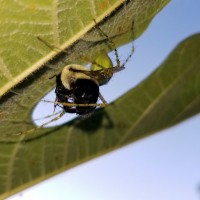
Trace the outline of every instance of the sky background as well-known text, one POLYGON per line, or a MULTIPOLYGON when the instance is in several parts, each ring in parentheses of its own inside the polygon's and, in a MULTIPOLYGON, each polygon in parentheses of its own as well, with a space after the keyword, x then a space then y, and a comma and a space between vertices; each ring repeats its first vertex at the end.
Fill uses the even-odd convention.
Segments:
MULTIPOLYGON (((6 199, 9 200, 64 200, 68 199, 73 200, 163 200, 200 200, 200 114, 184 122, 150 137, 146 138, 105 155, 78 166, 32 187, 14 196, 6 199)), ((138 39, 134 42, 135 52, 130 62, 126 65, 126 69, 115 75, 108 85, 101 88, 101 93, 108 102, 112 101, 142 81, 159 66, 166 57, 179 42, 191 35, 200 31, 200 0, 172 0, 154 19, 145 33, 138 39), (120 79, 120 87, 116 87, 119 83, 120 79)), ((118 50, 121 58, 126 58, 131 49, 131 43, 118 50)), ((40 107, 34 114, 36 118, 41 117, 38 115, 42 112, 40 107)), ((55 93, 44 99, 55 98, 55 93)), ((65 115, 64 119, 69 119, 69 115, 65 115)), ((55 124, 60 124, 57 120, 55 124)), ((45 110, 47 108, 43 105, 45 110)))

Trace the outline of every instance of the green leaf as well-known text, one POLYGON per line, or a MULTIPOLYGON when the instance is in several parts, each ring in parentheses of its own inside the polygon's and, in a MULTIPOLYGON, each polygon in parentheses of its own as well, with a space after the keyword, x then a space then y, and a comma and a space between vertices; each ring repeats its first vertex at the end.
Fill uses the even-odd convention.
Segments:
POLYGON ((82 162, 105 153, 129 143, 150 135, 158 131, 173 125, 200 112, 200 49, 199 45, 200 41, 200 33, 187 39, 177 46, 171 54, 155 72, 142 83, 121 97, 108 107, 104 109, 97 110, 91 118, 84 120, 77 119, 60 127, 45 129, 45 135, 32 139, 17 143, 2 143, 0 147, 1 162, 6 164, 1 166, 0 187, 2 191, 8 191, 8 189, 19 187, 23 182, 24 187, 70 168, 82 162))
MULTIPOLYGON (((31 119, 32 109, 53 86, 54 82, 48 78, 59 72, 63 66, 69 63, 83 64, 85 57, 92 61, 103 50, 110 51, 103 38, 94 27, 94 18, 100 26, 118 46, 127 42, 134 38, 138 37, 147 27, 155 15, 167 4, 169 0, 142 0, 132 1, 114 0, 82 1, 68 1, 62 2, 50 0, 42 1, 22 1, 1 0, 0 15, 1 28, 0 33, 0 96, 0 142, 0 193, 2 198, 71 167, 142 137, 148 134, 172 124, 162 121, 162 126, 149 126, 148 115, 153 115, 155 101, 161 102, 157 98, 160 92, 165 91, 165 81, 162 88, 153 90, 158 85, 154 84, 155 78, 150 78, 152 86, 148 92, 152 92, 150 101, 144 94, 151 84, 142 85, 128 93, 104 110, 100 110, 91 118, 83 121, 75 120, 64 126, 56 128, 47 128, 34 131, 28 131, 35 127, 31 119), (55 48, 51 49, 37 39, 38 36, 55 48), (122 116, 128 120, 122 122, 122 116), (17 135, 21 132, 26 132, 27 134, 17 135), (129 108, 127 102, 131 103, 129 108), (136 105, 142 103, 141 107, 136 105), (148 124, 141 124, 143 121, 148 124), (133 134, 135 130, 137 134, 133 134)), ((164 76, 159 78, 160 83, 162 78, 167 81, 172 77, 176 78, 176 73, 168 78, 164 76)), ((186 113, 185 117, 191 116, 186 113)))
MULTIPOLYGON (((0 111, 0 141, 15 141, 21 139, 18 135, 22 132, 26 132, 34 127, 31 117, 32 110, 45 94, 50 91, 56 82, 48 78, 59 73, 64 66, 69 63, 84 64, 84 58, 92 61, 102 50, 106 51, 110 51, 104 37, 99 34, 99 31, 94 28, 94 18, 97 23, 102 19, 98 26, 114 41, 117 46, 127 42, 141 34, 146 28, 156 13, 158 13, 169 0, 156 0, 124 1, 120 0, 104 1, 100 0, 94 1, 95 5, 90 5, 78 1, 73 3, 76 7, 71 6, 71 1, 57 4, 53 1, 40 3, 40 1, 20 1, 21 3, 13 1, 5 1, 9 3, 0 8, 3 18, 0 18, 2 23, 0 33, 0 49, 2 49, 0 55, 1 66, 0 95, 6 92, 0 99, 1 106, 0 111), (38 39, 38 36, 48 44, 56 48, 52 49, 38 39), (22 82, 15 87, 14 87, 18 82, 22 82), (65 52, 60 51, 65 48, 65 52)), ((31 137, 35 137, 33 133, 31 137)))

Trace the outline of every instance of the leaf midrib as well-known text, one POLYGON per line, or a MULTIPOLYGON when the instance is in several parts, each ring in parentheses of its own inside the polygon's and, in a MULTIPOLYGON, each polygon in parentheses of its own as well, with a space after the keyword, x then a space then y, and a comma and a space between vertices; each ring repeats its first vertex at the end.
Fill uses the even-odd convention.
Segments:
MULTIPOLYGON (((52 51, 44 57, 35 63, 19 75, 14 78, 6 84, 0 89, 0 97, 1 97, 16 85, 23 81, 25 79, 31 74, 38 70, 39 69, 46 63, 50 60, 51 60, 57 55, 75 42, 90 30, 94 27, 94 22, 92 21, 82 29, 75 35, 71 37, 71 38, 61 45, 59 45, 59 47, 60 51, 52 51)), ((97 23, 103 19, 107 15, 113 11, 118 7, 125 1, 123 0, 119 0, 114 4, 96 19, 95 19, 97 23)), ((57 30, 56 25, 58 19, 54 16, 53 30, 55 29, 56 33, 57 31, 59 36, 59 30, 57 30)), ((54 40, 57 44, 56 38, 55 33, 54 36, 54 40)), ((56 10, 55 10, 52 15, 56 15, 56 10)))

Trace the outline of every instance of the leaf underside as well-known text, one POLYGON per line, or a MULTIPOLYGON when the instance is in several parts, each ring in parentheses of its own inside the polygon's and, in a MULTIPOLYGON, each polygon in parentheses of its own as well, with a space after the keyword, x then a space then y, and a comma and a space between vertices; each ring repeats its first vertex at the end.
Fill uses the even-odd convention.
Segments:
MULTIPOLYGON (((90 159, 152 134, 158 131, 176 124, 200 112, 200 34, 193 35, 178 45, 160 67, 145 80, 135 88, 131 90, 106 108, 97 110, 91 118, 83 120, 76 119, 62 126, 54 128, 46 128, 31 132, 27 135, 16 136, 18 132, 32 129, 33 125, 30 117, 31 111, 34 106, 44 94, 52 88, 53 83, 47 79, 59 70, 67 63, 75 62, 80 64, 85 62, 80 58, 85 56, 92 60, 102 49, 109 51, 104 38, 101 37, 95 29, 91 29, 94 25, 93 19, 103 19, 99 25, 114 40, 117 45, 130 41, 133 36, 132 27, 134 21, 134 37, 138 37, 146 28, 155 15, 169 1, 155 1, 139 0, 137 1, 128 1, 122 5, 117 1, 109 2, 109 8, 117 2, 119 5, 105 18, 104 12, 99 12, 98 16, 93 17, 85 16, 88 10, 81 14, 83 18, 85 17, 87 29, 84 34, 80 34, 81 27, 74 27, 73 34, 66 36, 67 26, 63 30, 63 35, 58 34, 58 39, 53 33, 51 37, 38 34, 46 41, 61 48, 65 48, 68 53, 60 53, 56 52, 58 55, 29 78, 13 89, 12 93, 8 93, 1 98, 0 123, 0 158, 1 162, 0 169, 0 193, 4 196, 17 191, 90 159), (72 45, 66 42, 73 39, 74 31, 78 40, 72 45), (60 61, 64 59, 65 63, 60 61)), ((28 45, 30 51, 33 43, 37 43, 38 52, 40 52, 40 56, 34 54, 31 61, 29 61, 31 65, 41 58, 48 58, 47 54, 56 53, 35 39, 28 45)), ((15 63, 15 68, 20 62, 25 63, 26 54, 21 53, 19 48, 19 52, 12 50, 13 55, 21 54, 23 58, 15 63)), ((100 1, 105 9, 107 1, 100 1)), ((64 23, 64 18, 58 22, 64 23)), ((14 63, 11 58, 9 62, 14 63)), ((27 37, 24 41, 28 41, 27 37)))
POLYGON ((127 144, 152 134, 167 127, 174 125, 179 122, 200 112, 200 49, 199 45, 200 39, 200 33, 187 39, 180 44, 154 73, 139 85, 118 99, 108 107, 104 109, 97 110, 91 118, 84 120, 76 119, 62 126, 54 128, 46 128, 43 135, 39 137, 16 143, 2 143, 0 147, 0 152, 5 152, 0 154, 0 159, 7 165, 2 165, 0 188, 2 189, 9 185, 12 189, 24 183, 26 187, 37 180, 43 179, 67 169, 87 160, 113 150, 127 144))
MULTIPOLYGON (((106 38, 100 35, 98 31, 94 28, 94 18, 97 22, 103 19, 98 25, 114 41, 116 46, 123 44, 140 35, 146 28, 154 16, 160 11, 169 0, 151 0, 119 1, 115 0, 109 1, 99 1, 93 2, 97 10, 91 10, 89 13, 87 5, 83 8, 81 3, 76 3, 81 7, 74 7, 64 4, 55 5, 48 2, 44 5, 36 2, 31 3, 17 4, 14 12, 10 17, 19 16, 14 19, 10 19, 6 14, 7 9, 0 8, 0 11, 6 15, 2 21, 11 21, 9 27, 14 26, 12 32, 8 28, 8 23, 5 23, 5 28, 1 29, 3 35, 0 39, 0 46, 2 40, 8 40, 8 44, 3 43, 1 58, 5 66, 1 66, 3 73, 0 74, 3 77, 0 92, 4 91, 5 87, 14 82, 18 79, 22 78, 29 69, 35 71, 34 73, 30 72, 30 76, 24 79, 23 81, 0 98, 0 141, 16 141, 22 138, 15 136, 22 132, 26 132, 34 127, 31 116, 32 110, 45 94, 50 91, 55 84, 55 81, 48 78, 59 73, 64 66, 69 63, 81 64, 86 63, 85 59, 93 61, 96 55, 103 50, 110 51, 106 42, 106 38), (6 72, 4 68, 10 71, 17 70, 16 74, 12 73, 13 79, 4 81, 6 72), (46 45, 37 39, 38 36, 51 45, 57 48, 51 49, 46 45), (75 16, 69 17, 69 12, 76 13, 80 19, 79 24, 75 16), (47 27, 43 24, 47 24, 52 28, 51 32, 47 27), (64 48, 65 52, 60 53, 59 50, 64 48), (27 14, 27 21, 24 22, 25 18, 24 14, 27 14), (97 13, 91 18, 92 13, 97 13), (58 30, 54 31, 56 25, 58 30), (18 24, 13 23, 18 20, 18 24), (13 47, 7 49, 6 46, 13 47), (110 15, 106 14, 110 11, 110 15), (26 69, 27 65, 30 68, 26 69), (70 9, 74 9, 72 12, 70 9), (23 9, 24 13, 21 13, 23 9), (54 17, 52 20, 52 14, 54 17), (6 38, 2 37, 6 35, 6 38)), ((33 133, 32 137, 35 137, 33 133)))

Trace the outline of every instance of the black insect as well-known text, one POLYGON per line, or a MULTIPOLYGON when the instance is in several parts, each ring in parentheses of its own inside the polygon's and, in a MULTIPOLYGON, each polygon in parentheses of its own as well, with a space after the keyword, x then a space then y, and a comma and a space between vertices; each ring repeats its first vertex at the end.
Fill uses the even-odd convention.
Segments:
POLYGON ((70 113, 75 113, 79 115, 87 115, 91 113, 95 110, 96 106, 81 106, 81 104, 96 104, 99 97, 99 85, 98 81, 97 81, 91 77, 83 73, 85 71, 89 72, 86 67, 80 65, 72 64, 73 65, 69 65, 65 66, 60 74, 56 76, 56 87, 55 91, 56 95, 56 102, 60 103, 60 106, 62 103, 62 106, 65 112, 70 113), (73 104, 77 104, 74 107, 73 104))

